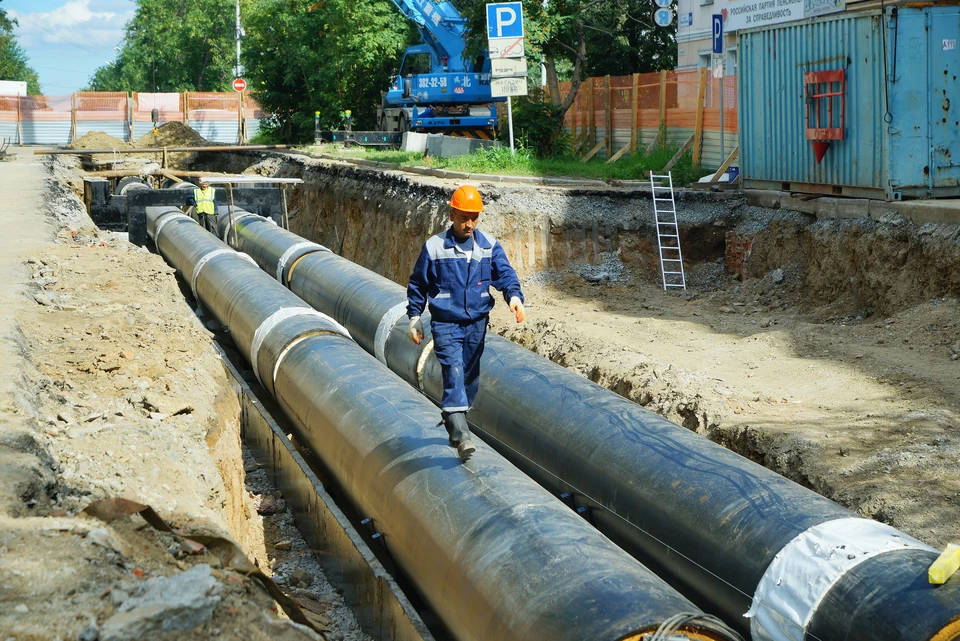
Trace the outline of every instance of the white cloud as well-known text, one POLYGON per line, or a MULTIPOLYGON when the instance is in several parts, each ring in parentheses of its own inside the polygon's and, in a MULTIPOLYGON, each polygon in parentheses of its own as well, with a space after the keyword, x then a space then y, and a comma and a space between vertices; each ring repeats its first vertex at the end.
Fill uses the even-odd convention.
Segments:
POLYGON ((17 34, 21 44, 28 49, 45 45, 60 45, 98 50, 111 49, 123 39, 125 23, 133 16, 133 3, 113 0, 69 0, 62 5, 50 11, 25 12, 9 10, 10 16, 17 19, 19 23, 17 34))

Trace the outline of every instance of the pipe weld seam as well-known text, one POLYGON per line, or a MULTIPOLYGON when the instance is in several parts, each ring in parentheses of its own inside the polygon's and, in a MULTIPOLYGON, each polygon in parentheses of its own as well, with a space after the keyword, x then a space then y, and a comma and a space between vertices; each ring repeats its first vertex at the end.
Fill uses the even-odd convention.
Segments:
POLYGON ((424 380, 424 371, 427 359, 434 349, 434 341, 432 338, 424 347, 418 359, 416 370, 417 383, 421 392, 423 392, 425 387, 424 380))
POLYGON ((197 284, 199 275, 202 270, 208 263, 212 259, 218 256, 231 253, 237 254, 232 248, 222 247, 209 252, 200 258, 195 265, 192 273, 190 286, 194 296, 198 301, 197 288, 197 284))
POLYGON ((295 347, 306 340, 319 335, 335 334, 342 337, 342 332, 335 330, 324 330, 315 330, 298 336, 285 346, 278 355, 275 363, 270 381, 271 385, 275 385, 281 364, 289 352, 295 347))
POLYGON ((808 626, 822 601, 837 582, 850 570, 870 558, 895 551, 914 550, 936 552, 933 548, 890 526, 872 520, 856 517, 848 517, 828 521, 812 526, 787 543, 777 554, 764 573, 756 589, 750 610, 744 616, 751 619, 751 636, 756 641, 803 641, 808 626))
POLYGON ((255 331, 251 344, 250 353, 250 363, 259 382, 263 384, 259 369, 258 356, 262 345, 271 332, 284 321, 297 316, 316 316, 334 325, 330 333, 338 333, 353 341, 348 330, 335 320, 329 316, 310 307, 285 307, 276 311, 266 318, 255 331))
POLYGON ((234 231, 238 222, 245 218, 253 217, 262 218, 262 217, 253 213, 247 212, 236 216, 232 216, 232 222, 228 214, 228 222, 225 228, 222 238, 223 242, 228 242, 228 238, 231 231, 234 231))
POLYGON ((308 241, 304 241, 296 243, 288 248, 279 259, 276 272, 276 279, 285 286, 288 286, 284 276, 287 261, 298 251, 302 249, 310 248, 313 250, 304 254, 320 251, 331 251, 324 246, 308 241))
POLYGON ((193 220, 190 216, 182 213, 176 213, 174 214, 168 214, 161 219, 154 230, 153 238, 155 243, 159 240, 161 230, 170 221, 182 218, 193 220))
POLYGON ((375 356, 382 364, 387 365, 385 353, 386 343, 393 329, 399 321, 406 313, 407 301, 402 301, 389 309, 382 317, 377 327, 374 343, 374 350, 375 356))

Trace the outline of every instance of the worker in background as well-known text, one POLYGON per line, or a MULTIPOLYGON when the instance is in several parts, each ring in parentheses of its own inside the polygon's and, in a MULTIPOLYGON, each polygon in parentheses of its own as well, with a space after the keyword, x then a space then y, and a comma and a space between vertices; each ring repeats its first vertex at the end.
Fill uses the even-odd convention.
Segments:
POLYGON ((187 199, 187 205, 194 206, 198 218, 198 222, 206 229, 215 235, 217 234, 216 223, 215 188, 207 183, 202 177, 199 183, 199 188, 193 190, 191 195, 187 199))
POLYGON ((418 344, 425 338, 420 318, 425 306, 429 307, 434 350, 442 369, 443 392, 441 402, 441 415, 452 446, 456 447, 461 460, 467 461, 476 450, 469 431, 466 414, 474 402, 479 386, 480 363, 489 314, 496 302, 488 290, 491 285, 502 293, 518 323, 524 320, 523 296, 518 278, 499 242, 476 229, 483 204, 479 193, 473 186, 460 186, 449 201, 451 228, 428 239, 424 245, 409 281, 407 292, 410 337, 418 344))

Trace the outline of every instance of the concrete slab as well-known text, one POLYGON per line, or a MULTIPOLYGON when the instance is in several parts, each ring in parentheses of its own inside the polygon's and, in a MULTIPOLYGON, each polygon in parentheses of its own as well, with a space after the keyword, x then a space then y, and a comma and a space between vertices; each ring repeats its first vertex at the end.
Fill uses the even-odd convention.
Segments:
POLYGON ((936 199, 938 200, 907 201, 899 203, 899 211, 917 225, 928 223, 953 224, 960 224, 960 199, 936 199))
POLYGON ((821 219, 849 219, 870 218, 869 208, 871 202, 867 199, 841 198, 830 197, 823 197, 816 200, 817 206, 817 217, 821 219))

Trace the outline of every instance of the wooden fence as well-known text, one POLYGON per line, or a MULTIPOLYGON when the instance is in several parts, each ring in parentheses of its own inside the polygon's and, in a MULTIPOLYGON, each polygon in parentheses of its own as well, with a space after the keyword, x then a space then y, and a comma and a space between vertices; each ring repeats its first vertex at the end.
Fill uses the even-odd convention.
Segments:
MULTIPOLYGON (((565 122, 573 140, 574 151, 585 161, 595 157, 601 157, 612 163, 629 154, 651 150, 658 142, 679 146, 683 151, 692 148, 695 162, 708 170, 716 170, 728 160, 738 147, 736 76, 723 78, 724 101, 723 118, 723 153, 721 157, 720 104, 721 81, 712 77, 707 69, 686 71, 663 71, 655 73, 587 78, 579 87, 575 101, 567 113, 565 122)), ((570 83, 561 83, 561 95, 569 91, 570 83)))

